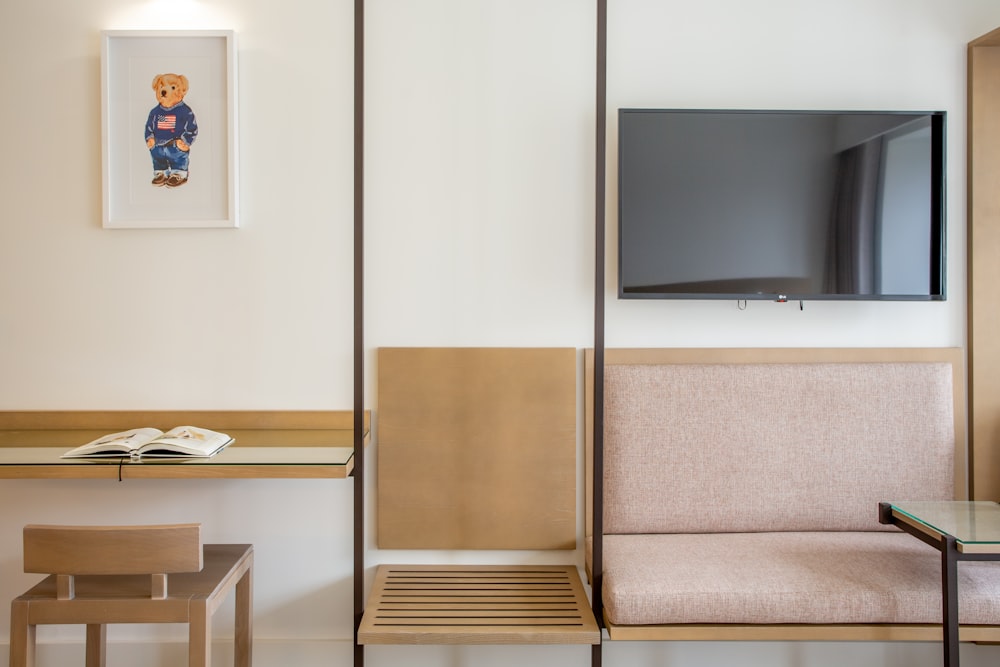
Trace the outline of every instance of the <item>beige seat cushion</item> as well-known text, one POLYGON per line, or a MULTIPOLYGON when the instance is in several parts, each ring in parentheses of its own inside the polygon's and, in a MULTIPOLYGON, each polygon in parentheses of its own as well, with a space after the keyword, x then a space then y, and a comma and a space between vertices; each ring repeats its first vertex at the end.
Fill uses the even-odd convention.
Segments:
MULTIPOLYGON (((941 623, 941 553, 911 536, 897 532, 779 532, 763 533, 608 535, 604 536, 603 599, 609 619, 615 624, 630 625, 695 623, 769 624, 774 623, 941 623)), ((1000 624, 1000 563, 959 562, 961 624, 1000 624)))

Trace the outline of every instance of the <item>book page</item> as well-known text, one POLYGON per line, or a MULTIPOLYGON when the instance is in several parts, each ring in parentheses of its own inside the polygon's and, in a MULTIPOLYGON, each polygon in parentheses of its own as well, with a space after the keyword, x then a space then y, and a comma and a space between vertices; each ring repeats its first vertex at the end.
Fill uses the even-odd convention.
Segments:
POLYGON ((164 434, 158 428, 143 427, 106 435, 71 450, 62 456, 68 458, 90 456, 90 457, 105 456, 110 457, 128 455, 146 443, 164 434))
POLYGON ((153 440, 145 444, 139 451, 139 456, 193 456, 204 457, 212 456, 234 440, 229 435, 203 428, 191 426, 179 426, 170 430, 153 440))

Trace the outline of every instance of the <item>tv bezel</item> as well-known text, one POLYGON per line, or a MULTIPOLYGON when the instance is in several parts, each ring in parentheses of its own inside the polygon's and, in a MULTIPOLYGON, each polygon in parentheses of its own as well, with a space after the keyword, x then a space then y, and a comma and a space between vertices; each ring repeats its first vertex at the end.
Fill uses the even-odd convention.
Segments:
POLYGON ((779 301, 943 301, 947 299, 946 280, 947 253, 945 208, 946 202, 946 112, 942 110, 819 110, 675 108, 640 108, 624 107, 618 109, 618 160, 617 281, 618 298, 625 300, 696 300, 779 301), (893 115, 929 116, 931 121, 931 202, 930 206, 931 250, 929 294, 796 293, 711 291, 707 292, 650 291, 628 291, 623 286, 623 199, 621 195, 623 180, 623 117, 631 113, 673 113, 807 115, 893 115))

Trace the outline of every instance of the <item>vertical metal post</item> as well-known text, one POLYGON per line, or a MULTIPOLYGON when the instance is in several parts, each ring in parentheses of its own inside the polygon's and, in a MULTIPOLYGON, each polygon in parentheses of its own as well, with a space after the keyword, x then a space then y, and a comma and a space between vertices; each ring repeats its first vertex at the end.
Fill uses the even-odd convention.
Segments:
POLYGON ((354 535, 353 539, 354 569, 354 667, 364 667, 364 647, 358 643, 358 634, 364 610, 365 538, 364 522, 365 518, 364 377, 364 149, 364 0, 355 0, 354 7, 354 259, 354 370, 353 393, 354 465, 353 478, 354 488, 353 507, 354 535))
MULTIPOLYGON (((602 583, 603 579, 603 483, 604 476, 603 453, 605 311, 606 194, 607 70, 607 0, 597 0, 596 73, 595 228, 594 372, 593 425, 592 534, 592 557, 591 566, 592 588, 592 609, 599 628, 603 629, 602 583)), ((600 667, 602 663, 602 644, 592 646, 592 667, 600 667)))
POLYGON ((943 618, 942 633, 944 657, 944 667, 959 667, 959 630, 958 607, 958 585, 957 570, 958 558, 957 541, 955 537, 946 534, 942 539, 942 584, 943 618))

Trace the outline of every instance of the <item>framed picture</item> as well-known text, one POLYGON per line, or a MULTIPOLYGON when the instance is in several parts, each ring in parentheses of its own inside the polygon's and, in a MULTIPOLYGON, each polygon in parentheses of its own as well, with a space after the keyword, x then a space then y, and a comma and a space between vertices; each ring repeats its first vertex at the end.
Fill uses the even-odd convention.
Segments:
POLYGON ((107 228, 181 228, 238 226, 237 89, 235 32, 231 31, 117 31, 102 31, 102 96, 103 226, 107 228))

